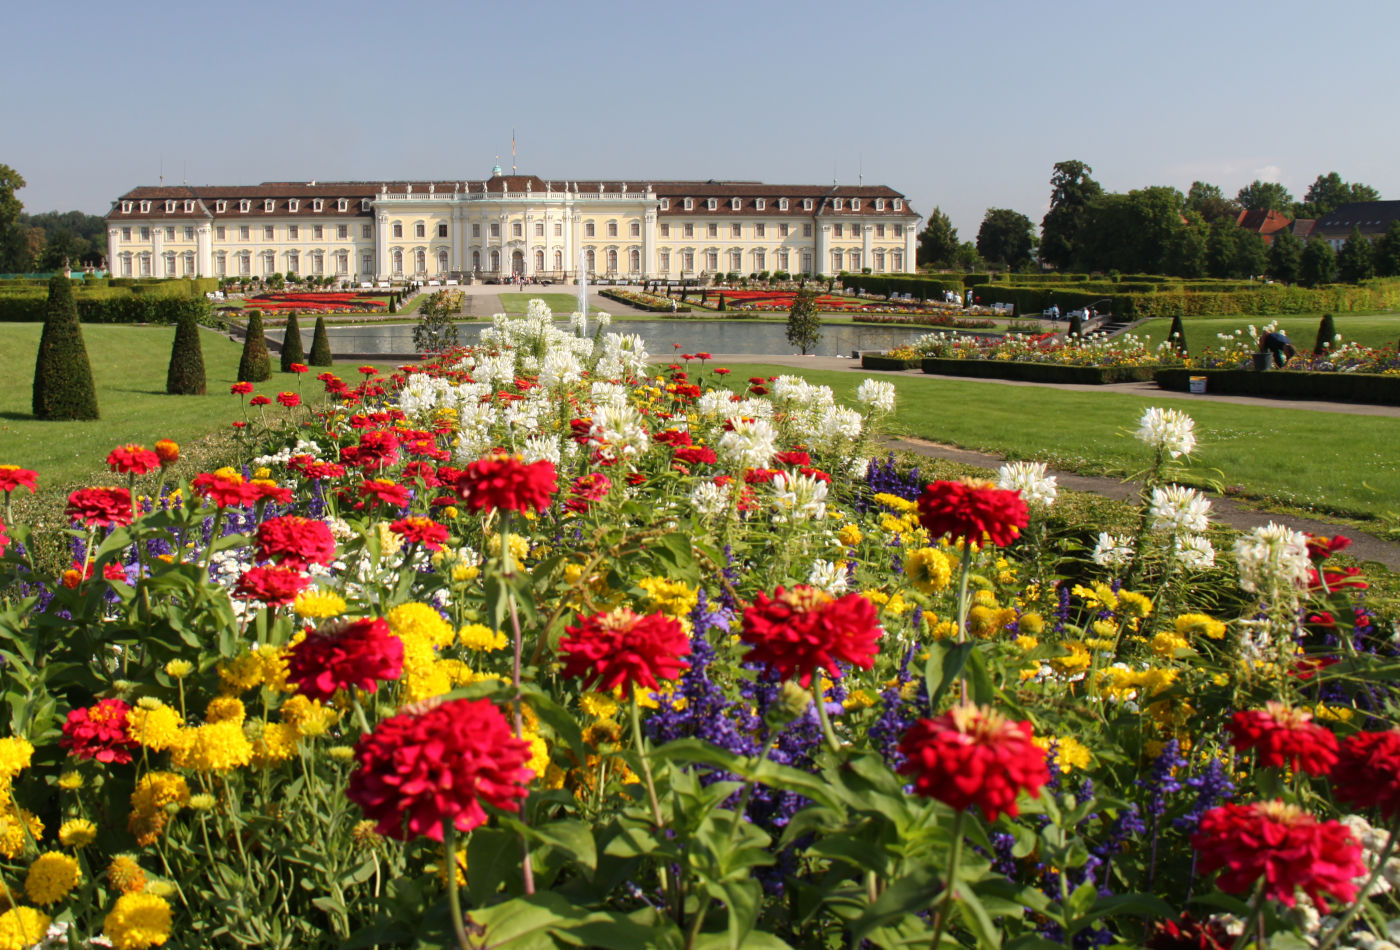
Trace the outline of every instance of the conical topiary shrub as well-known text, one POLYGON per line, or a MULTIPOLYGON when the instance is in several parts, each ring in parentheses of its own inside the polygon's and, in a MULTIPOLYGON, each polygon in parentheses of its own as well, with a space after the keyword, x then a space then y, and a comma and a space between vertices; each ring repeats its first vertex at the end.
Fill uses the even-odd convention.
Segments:
POLYGON ((307 364, 301 340, 300 330, 297 312, 293 309, 288 315, 283 337, 280 356, 280 367, 282 372, 287 373, 291 371, 292 363, 307 364))
POLYGON ((307 364, 311 366, 323 366, 328 367, 334 365, 326 329, 323 317, 318 316, 315 325, 311 350, 307 364))
POLYGON ((90 363, 86 352, 70 281, 66 275, 56 275, 50 279, 45 319, 38 350, 33 383, 32 411, 37 418, 47 420, 97 420, 99 415, 90 363))
POLYGON ((204 395, 206 391, 206 377, 198 324, 194 313, 190 311, 181 314, 177 323, 167 375, 166 392, 172 395, 204 395))
POLYGON ((1071 337, 1082 337, 1083 333, 1082 317, 1078 311, 1071 314, 1067 331, 1067 335, 1071 337))
POLYGON ((244 346, 238 370, 237 381, 244 382, 260 382, 269 379, 271 375, 271 362, 264 335, 261 312, 257 310, 250 311, 244 346))
POLYGON ((1173 318, 1168 337, 1172 344, 1173 349, 1183 358, 1189 355, 1181 316, 1177 314, 1173 318))
POLYGON ((1319 355, 1325 351, 1330 351, 1336 347, 1336 332, 1333 314, 1327 313, 1322 316, 1319 327, 1314 348, 1314 353, 1319 355))

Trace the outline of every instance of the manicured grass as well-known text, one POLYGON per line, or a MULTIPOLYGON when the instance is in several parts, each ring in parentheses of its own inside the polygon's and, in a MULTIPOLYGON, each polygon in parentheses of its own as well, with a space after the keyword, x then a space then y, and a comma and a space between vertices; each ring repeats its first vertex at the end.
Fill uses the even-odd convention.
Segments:
MULTIPOLYGON (((881 375, 896 385, 899 395, 891 426, 895 432, 1013 457, 1045 460, 1057 467, 1089 474, 1132 475, 1148 465, 1145 447, 1131 435, 1144 408, 1155 405, 1184 409, 1196 420, 1199 445, 1193 456, 1197 485, 1216 478, 1232 492, 1293 507, 1381 522, 1380 528, 1394 528, 1400 499, 1400 426, 1395 418, 1153 398, 1107 392, 1090 393, 992 383, 881 375)), ((850 400, 865 375, 858 372, 803 370, 803 377, 832 387, 839 399, 850 400)), ((735 369, 735 374, 769 376, 795 372, 790 366, 746 364, 735 369)))
POLYGON ((557 318, 566 318, 577 309, 577 295, 566 293, 545 293, 541 292, 513 293, 499 293, 499 298, 507 314, 517 315, 526 313, 531 299, 542 299, 557 318))
MULTIPOLYGON (((1258 329, 1276 320, 1300 351, 1311 351, 1315 342, 1321 314, 1272 316, 1183 318, 1187 346, 1194 355, 1207 346, 1219 347, 1217 335, 1246 328, 1252 324, 1258 329)), ((1354 341, 1370 347, 1395 346, 1400 336, 1400 314, 1350 315, 1334 315, 1335 326, 1345 341, 1354 341)), ((1165 339, 1171 324, 1170 319, 1154 319, 1131 331, 1137 335, 1147 337, 1153 347, 1165 339)))
MULTIPOLYGON (((0 464, 14 464, 40 472, 40 486, 56 487, 86 479, 103 470, 107 453, 116 445, 134 442, 149 446, 162 437, 184 443, 223 429, 240 417, 240 399, 228 392, 235 379, 243 345, 215 332, 202 332, 201 345, 205 363, 208 396, 168 396, 164 390, 174 327, 84 325, 83 332, 97 390, 101 420, 94 422, 44 422, 31 416, 33 371, 41 324, 0 324, 0 350, 10 354, 13 370, 0 380, 0 464)), ((280 390, 297 391, 298 377, 278 372, 275 354, 273 376, 254 390, 274 397, 280 390)), ((302 396, 308 401, 321 393, 321 386, 312 373, 300 378, 302 396)), ((338 374, 352 384, 360 378, 349 363, 338 374)), ((286 412, 274 403, 267 411, 286 412)), ((393 371, 387 364, 380 371, 393 371)))

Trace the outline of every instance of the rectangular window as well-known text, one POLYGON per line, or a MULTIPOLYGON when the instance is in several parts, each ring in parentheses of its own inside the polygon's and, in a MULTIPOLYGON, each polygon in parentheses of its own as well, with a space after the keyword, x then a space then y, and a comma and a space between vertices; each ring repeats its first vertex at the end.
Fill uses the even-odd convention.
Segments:
POLYGON ((667 239, 670 235, 670 226, 667 222, 660 225, 660 236, 667 239))
POLYGON ((288 240, 299 240, 299 225, 289 225, 287 229, 288 233, 288 240))
POLYGON ((371 225, 365 223, 362 227, 362 238, 368 239, 372 236, 371 225))
POLYGON ((170 241, 174 241, 176 232, 174 227, 167 227, 165 230, 165 240, 170 241))
POLYGON ((319 240, 323 239, 324 233, 323 225, 315 225, 313 228, 313 240, 319 240))
POLYGON ((766 205, 766 200, 762 198, 756 198, 755 201, 755 208, 758 210, 764 210, 766 205))
POLYGON ((140 228, 140 238, 143 242, 151 240, 151 228, 144 226, 140 228))
POLYGON ((474 223, 472 226, 472 236, 478 239, 481 235, 481 227, 479 223, 474 223))
POLYGON ((214 229, 215 239, 219 241, 224 241, 226 238, 226 230, 224 226, 216 226, 214 229))
POLYGON ((554 237, 562 237, 562 222, 555 222, 554 227, 554 237))
POLYGON ((743 269, 742 260, 742 252, 735 250, 730 253, 730 269, 734 271, 740 271, 743 269))
POLYGON ((789 225, 786 223, 779 223, 779 237, 784 238, 789 237, 789 225))
POLYGON ((755 238, 766 238, 766 225, 762 223, 757 223, 754 227, 754 234, 755 238))
POLYGON ((813 206, 813 199, 807 198, 803 200, 803 209, 808 211, 812 210, 813 206))
POLYGON ((270 241, 274 239, 274 226, 263 226, 263 240, 270 241))
POLYGON ((239 233, 240 240, 245 242, 250 240, 250 226, 240 226, 239 230, 240 234, 239 233))
POLYGON ((585 223, 584 228, 584 237, 594 237, 596 233, 595 230, 595 223, 590 221, 585 223))
POLYGON ((291 212, 297 212, 299 207, 299 203, 298 199, 290 199, 288 203, 288 210, 291 212))
POLYGON ((853 198, 851 201, 851 210, 856 211, 860 210, 861 205, 861 201, 857 198, 853 198))
POLYGON ((216 202, 216 213, 225 213, 227 206, 227 202, 224 200, 220 200, 216 202))
POLYGON ((706 266, 709 271, 713 272, 718 271, 718 251, 708 251, 706 254, 706 266))
POLYGON ((444 223, 440 223, 438 226, 437 233, 439 238, 448 238, 448 225, 444 223))
POLYGON ((339 225, 337 228, 337 239, 344 240, 348 239, 348 225, 339 225))
POLYGON ((683 199, 683 206, 684 210, 693 210, 693 198, 687 197, 683 199))
POLYGON ((395 238, 403 238, 403 225, 397 222, 392 225, 392 236, 395 238))
POLYGON ((368 254, 362 255, 362 269, 361 273, 365 276, 371 275, 375 272, 373 255, 368 254))
POLYGON ((184 240, 189 241, 195 240, 195 229, 192 227, 185 227, 183 230, 184 240))
POLYGON ((683 225, 683 231, 684 237, 689 238, 694 237, 694 224, 688 223, 683 225))
POLYGON ((121 240, 124 242, 130 242, 132 238, 132 230, 129 226, 121 229, 121 240))
POLYGON ((707 232, 709 237, 714 238, 718 237, 718 225, 715 223, 709 223, 707 227, 707 232))
POLYGON ((694 252, 686 250, 682 252, 682 269, 687 272, 694 272, 694 252))
POLYGON ((885 226, 882 224, 876 224, 875 227, 875 236, 878 238, 885 238, 885 226))
POLYGON ((670 273, 670 254, 669 250, 661 250, 659 253, 660 270, 665 273, 670 273))
POLYGON ((733 223, 731 226, 731 237, 736 238, 742 238, 742 225, 739 223, 733 223))
POLYGON ((630 235, 633 237, 639 237, 641 232, 641 226, 639 222, 632 222, 630 226, 630 235))
POLYGON ((755 271, 761 272, 767 269, 766 264, 766 252, 762 249, 758 249, 753 252, 753 259, 755 271))
POLYGON ((540 221, 539 222, 535 222, 534 233, 536 237, 545 237, 545 226, 544 222, 540 221))
POLYGON ((608 222, 607 227, 607 235, 610 237, 614 237, 618 236, 618 226, 616 222, 608 222))
POLYGON ((264 203, 264 211, 268 213, 274 211, 275 201, 271 199, 266 199, 264 203))
POLYGON ((490 224, 490 233, 491 237, 499 238, 501 233, 499 221, 490 224))
POLYGON ((659 210, 669 210, 669 198, 660 198, 659 201, 659 210))
POLYGON ((421 238, 426 236, 425 226, 422 222, 415 225, 415 237, 421 238))
POLYGON ((844 226, 840 223, 835 223, 833 226, 833 236, 836 238, 842 238, 844 235, 844 226))

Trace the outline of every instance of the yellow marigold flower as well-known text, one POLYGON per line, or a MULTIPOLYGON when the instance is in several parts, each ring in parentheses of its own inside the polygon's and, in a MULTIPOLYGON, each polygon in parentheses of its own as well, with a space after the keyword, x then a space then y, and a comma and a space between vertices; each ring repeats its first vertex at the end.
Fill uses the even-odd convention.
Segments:
MULTIPOLYGON (((467 883, 467 855, 465 845, 455 850, 455 882, 457 887, 465 887, 467 883)), ((447 866, 445 860, 440 860, 428 866, 428 870, 435 874, 444 888, 448 885, 447 876, 447 866)))
POLYGON ((347 604, 343 597, 334 591, 316 588, 308 588, 296 594, 292 606, 293 610, 301 617, 313 619, 327 619, 340 616, 346 611, 347 604))
POLYGON ((550 756, 548 746, 544 739, 536 733, 522 733, 522 740, 526 742, 530 749, 530 757, 524 765, 535 773, 536 777, 543 777, 550 762, 550 756))
POLYGON ((373 527, 378 539, 382 558, 392 557, 402 549, 403 543, 402 537, 390 529, 389 522, 382 521, 376 523, 373 527))
POLYGON ((884 610, 889 614, 896 617, 900 616, 911 611, 914 605, 907 601, 900 592, 896 592, 889 600, 884 610))
POLYGON ((1091 657, 1088 649, 1081 642, 1067 641, 1060 645, 1067 651, 1067 655, 1052 657, 1047 661, 1053 670, 1063 675, 1069 675, 1082 672, 1088 668, 1091 662, 1091 657))
POLYGON ((904 532, 905 525, 902 519, 888 513, 883 513, 880 517, 880 526, 883 531, 890 534, 899 534, 904 532))
POLYGON ((7 737, 0 740, 0 790, 8 789, 15 777, 31 764, 34 747, 27 739, 20 737, 7 737))
POLYGON ((278 692, 293 692, 295 688, 287 682, 289 647, 277 647, 265 644, 259 647, 256 653, 263 666, 263 678, 266 687, 278 692))
POLYGON ((1177 633, 1183 637, 1202 636, 1215 640, 1223 639, 1226 633, 1226 624, 1203 614, 1193 613, 1187 613, 1177 617, 1175 623, 1177 633))
POLYGON ((837 534, 837 537, 841 544, 847 547, 857 547, 863 540, 863 535, 859 527, 854 523, 850 523, 843 526, 837 534))
POLYGON ((214 809, 217 805, 217 799, 214 795, 207 793, 198 793, 191 796, 188 805, 189 808, 196 811, 209 811, 214 809))
POLYGON ((30 840, 37 841, 42 840, 44 829, 43 822, 34 814, 25 809, 17 807, 12 801, 0 814, 0 855, 13 860, 28 850, 30 840))
POLYGON ((1068 773, 1077 768, 1082 770, 1088 768, 1091 763, 1091 755, 1088 748, 1072 736, 1036 736, 1031 739, 1038 747, 1050 751, 1053 743, 1055 762, 1060 771, 1068 773))
POLYGON ((235 697, 227 696, 220 696, 210 701, 206 708, 205 719, 207 723, 232 722, 242 723, 246 717, 246 710, 242 701, 235 697))
POLYGON ((1075 596, 1080 597, 1085 601, 1085 606, 1091 609, 1102 608, 1112 611, 1117 609, 1118 603, 1118 598, 1107 584, 1100 582, 1095 582, 1091 588, 1086 588, 1081 585, 1075 585, 1070 592, 1075 596))
POLYGON ((241 722, 227 720, 222 722, 207 723, 194 729, 185 731, 189 738, 189 744, 178 750, 172 757, 172 763, 179 767, 205 771, 225 771, 250 764, 253 748, 244 733, 241 722))
POLYGON ((268 467, 264 466, 257 469, 252 472, 252 479, 257 480, 266 480, 271 478, 272 470, 268 467))
POLYGON ((925 622, 933 639, 938 640, 953 638, 958 633, 956 620, 941 620, 934 614, 925 614, 925 622))
POLYGON ((439 649, 447 647, 453 642, 454 632, 451 626, 438 612, 435 608, 423 603, 406 603, 391 609, 385 618, 392 632, 406 641, 416 638, 426 640, 433 647, 439 649))
POLYGON ((280 712, 283 721, 292 725, 301 737, 314 737, 322 735, 339 719, 338 710, 302 695, 293 695, 282 704, 280 712))
POLYGON ((982 589, 973 591, 971 599, 972 604, 979 606, 994 608, 998 606, 996 596, 993 591, 982 589))
POLYGON ((847 710, 854 710, 874 707, 877 699, 864 689, 856 689, 851 692, 843 702, 843 707, 847 710))
POLYGON ((1120 591, 1118 595, 1119 602, 1118 607, 1120 614, 1140 619, 1146 618, 1152 611, 1152 604, 1150 599, 1144 595, 1130 591, 1120 591))
POLYGON ((621 738, 621 728, 614 720, 604 719, 590 724, 584 729, 582 734, 584 743, 600 749, 617 745, 621 738))
POLYGON ((87 819, 75 818, 64 822, 59 829, 58 836, 60 843, 68 847, 81 848, 90 844, 95 840, 97 829, 95 823, 87 819))
POLYGON ((1185 637, 1171 631, 1161 631, 1154 636, 1150 642, 1149 647, 1153 654, 1164 659, 1174 658, 1178 649, 1189 649, 1189 643, 1185 637))
POLYGON ((283 722, 263 722, 261 733, 253 743, 253 765, 260 768, 272 766, 288 760, 296 753, 300 734, 295 725, 283 722))
POLYGON ((1021 632, 1033 636, 1038 636, 1044 632, 1044 620, 1041 614, 1037 612, 1028 612, 1022 614, 1019 618, 1018 627, 1021 632))
POLYGON ((638 586, 646 593, 646 612, 659 612, 674 618, 683 617, 694 608, 698 600, 698 590, 681 581, 658 577, 647 577, 638 582, 638 586))
POLYGON ((81 789, 84 784, 83 776, 77 770, 70 770, 62 773, 59 777, 57 783, 60 788, 65 790, 72 791, 81 789))
POLYGON ((0 914, 0 950, 26 950, 43 940, 51 921, 50 916, 34 908, 17 906, 0 914))
POLYGON ((458 641, 464 648, 481 652, 492 652, 504 649, 507 645, 507 639, 504 633, 500 631, 494 631, 485 624, 473 623, 463 626, 458 632, 458 641))
POLYGON ((1028 652, 1036 648, 1040 644, 1037 638, 1023 634, 1015 638, 1013 644, 1023 651, 1028 652))
POLYGON ((916 502, 910 501, 896 495, 888 493, 877 493, 874 497, 874 501, 881 506, 900 512, 914 512, 917 508, 916 502))
MULTIPOLYGON (((518 570, 523 569, 523 563, 529 552, 529 543, 525 538, 517 534, 510 534, 510 550, 513 569, 518 570)), ((488 553, 494 557, 499 557, 501 553, 500 534, 493 534, 488 541, 487 546, 488 553)))
POLYGON ((144 889, 147 881, 146 874, 135 858, 129 855, 116 855, 107 868, 106 875, 109 884, 114 888, 124 893, 138 892, 144 889))
POLYGON ((904 563, 906 575, 915 588, 925 594, 931 594, 947 589, 951 581, 952 571, 949 559, 942 551, 931 547, 921 547, 909 554, 904 563))
POLYGON ((384 840, 377 830, 377 824, 374 820, 365 819, 356 823, 351 832, 352 840, 358 844, 372 847, 380 844, 384 840))
POLYGON ((447 505, 441 511, 442 520, 449 521, 456 519, 459 515, 459 511, 457 507, 452 505, 447 505))
POLYGON ((353 747, 347 746, 331 746, 325 751, 332 760, 344 763, 349 761, 353 758, 354 752, 353 747))
POLYGON ((458 563, 453 566, 450 576, 452 581, 458 583, 469 583, 477 578, 480 574, 480 567, 473 565, 458 563))
POLYGON ((190 674, 195 668, 193 663, 189 661, 180 659, 176 659, 168 662, 165 666, 165 672, 173 678, 180 679, 190 674))
POLYGON ((890 601, 890 595, 883 591, 876 589, 860 591, 861 595, 878 607, 882 607, 890 601))
POLYGON ((79 863, 69 855, 54 850, 40 855, 30 866, 27 872, 24 885, 25 893, 34 903, 47 906, 63 899, 80 883, 82 876, 79 863))
POLYGON ((1343 707, 1328 706, 1321 703, 1311 708, 1315 718, 1344 722, 1350 721, 1354 716, 1354 710, 1343 707))
POLYGON ((146 893, 127 893, 122 895, 104 919, 104 933, 111 940, 115 950, 143 950, 150 947, 164 945, 170 934, 172 919, 170 904, 162 897, 146 893))
POLYGON ((264 666, 259 656, 248 652, 230 660, 221 661, 218 665, 217 669, 224 691, 234 695, 249 691, 262 684, 264 680, 264 666))
POLYGON ((431 659, 426 662, 410 664, 406 662, 400 682, 403 698, 406 703, 414 703, 446 694, 455 686, 452 673, 456 670, 452 665, 439 663, 431 659))
POLYGON ((1227 673, 1216 673, 1211 679, 1213 685, 1221 687, 1229 685, 1229 677, 1227 673))
POLYGON ((579 704, 580 708, 584 713, 597 719, 610 719, 618 712, 619 704, 606 694, 591 691, 585 693, 580 697, 579 704))

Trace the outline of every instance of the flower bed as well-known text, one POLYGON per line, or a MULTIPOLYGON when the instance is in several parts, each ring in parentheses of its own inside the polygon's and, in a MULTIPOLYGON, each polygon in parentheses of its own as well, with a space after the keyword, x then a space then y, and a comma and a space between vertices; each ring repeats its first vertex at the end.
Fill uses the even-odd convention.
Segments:
POLYGON ((925 357, 920 364, 922 371, 927 374, 982 378, 994 378, 1046 383, 1088 384, 1092 385, 1153 380, 1161 368, 1154 366, 1090 366, 1012 361, 1005 362, 973 359, 946 359, 925 357))
POLYGON ((658 313, 692 313, 691 307, 667 297, 636 291, 610 288, 598 291, 602 296, 625 303, 635 308, 658 313))
POLYGON ((245 308, 258 309, 271 313, 293 310, 303 313, 341 313, 382 311, 387 309, 386 295, 360 292, 309 292, 303 293, 281 292, 268 292, 244 298, 245 308))
POLYGON ((866 379, 851 407, 795 376, 746 381, 694 353, 660 376, 636 336, 576 337, 534 304, 525 320, 498 319, 478 347, 352 384, 323 373, 324 401, 233 387, 244 456, 226 470, 181 474, 173 443, 113 449, 113 481, 69 496, 71 567, 55 574, 33 560, 37 538, 11 518, 9 494, 32 489, 44 474, 0 465, 3 682, 11 713, 0 746, 0 855, 11 895, 0 928, 10 947, 34 944, 56 919, 53 944, 88 946, 100 933, 117 948, 247 946, 934 946, 1075 945, 1223 947, 1262 927, 1271 941, 1364 944, 1397 912, 1392 895, 1356 900, 1400 810, 1395 619, 1363 599, 1364 578, 1327 560, 1345 541, 1261 527, 1218 555, 1208 535, 1210 501, 1171 480, 1197 447, 1189 416, 1150 408, 1139 421, 1149 493, 1129 535, 1062 521, 1043 465, 1009 464, 993 483, 934 481, 870 457, 879 418, 893 409, 893 385, 866 379), (1316 914, 1289 913, 1305 895, 1316 914))
POLYGON ((888 353, 875 353, 863 352, 861 356, 861 364, 863 369, 881 370, 908 370, 920 368, 923 358, 916 355, 910 356, 895 356, 888 353))

